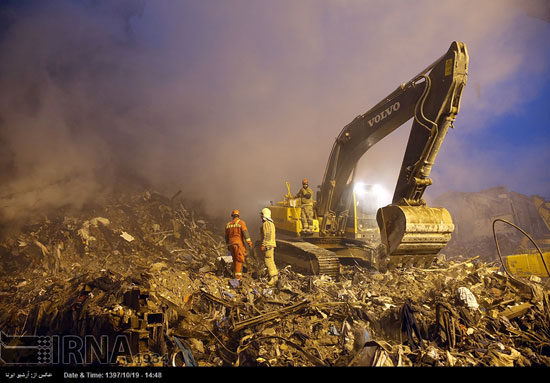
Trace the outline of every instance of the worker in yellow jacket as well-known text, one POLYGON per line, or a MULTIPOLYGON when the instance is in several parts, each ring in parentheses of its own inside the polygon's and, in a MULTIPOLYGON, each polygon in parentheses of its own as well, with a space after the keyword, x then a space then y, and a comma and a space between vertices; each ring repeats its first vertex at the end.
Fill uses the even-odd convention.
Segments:
POLYGON ((267 285, 272 286, 278 282, 278 271, 274 261, 274 250, 276 246, 276 237, 275 226, 271 217, 271 211, 267 207, 261 210, 262 225, 260 230, 261 236, 261 250, 264 256, 265 263, 267 267, 270 279, 267 285))

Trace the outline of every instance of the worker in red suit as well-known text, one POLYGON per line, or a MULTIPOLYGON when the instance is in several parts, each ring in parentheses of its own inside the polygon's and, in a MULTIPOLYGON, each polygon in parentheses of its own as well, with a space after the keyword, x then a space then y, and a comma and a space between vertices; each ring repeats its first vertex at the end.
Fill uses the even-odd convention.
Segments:
POLYGON ((240 211, 236 209, 231 212, 232 221, 227 223, 225 231, 225 240, 228 245, 228 247, 233 259, 233 264, 234 278, 239 280, 242 279, 242 266, 245 261, 246 250, 245 243, 246 241, 252 250, 252 242, 245 222, 240 218, 240 211))

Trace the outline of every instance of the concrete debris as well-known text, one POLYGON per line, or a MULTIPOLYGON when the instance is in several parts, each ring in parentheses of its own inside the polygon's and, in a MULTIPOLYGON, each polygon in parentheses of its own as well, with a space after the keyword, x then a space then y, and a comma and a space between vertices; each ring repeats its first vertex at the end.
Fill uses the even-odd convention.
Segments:
MULTIPOLYGON (((303 275, 284 265, 278 265, 280 271, 278 285, 268 286, 269 277, 262 260, 248 254, 242 281, 233 280, 230 272, 231 262, 220 230, 213 230, 205 218, 186 208, 182 200, 148 192, 140 195, 125 195, 99 209, 69 217, 49 217, 24 229, 17 236, 4 239, 0 246, 2 265, 0 272, 0 325, 3 336, 77 337, 109 340, 108 364, 126 366, 550 366, 550 299, 546 279, 518 279, 508 277, 497 263, 485 263, 479 256, 465 258, 442 257, 430 268, 397 268, 385 273, 356 266, 345 266, 338 277, 303 275), (115 342, 124 338, 124 348, 115 342)), ((26 363, 32 355, 16 352, 2 356, 3 363, 26 363)), ((85 354, 82 360, 75 359, 73 363, 92 364, 103 361, 104 354, 85 354)), ((254 222, 250 222, 251 235, 255 240, 254 222)))
POLYGON ((122 232, 122 234, 120 234, 120 238, 121 237, 127 241, 130 242, 134 241, 134 237, 129 234, 125 232, 122 232))

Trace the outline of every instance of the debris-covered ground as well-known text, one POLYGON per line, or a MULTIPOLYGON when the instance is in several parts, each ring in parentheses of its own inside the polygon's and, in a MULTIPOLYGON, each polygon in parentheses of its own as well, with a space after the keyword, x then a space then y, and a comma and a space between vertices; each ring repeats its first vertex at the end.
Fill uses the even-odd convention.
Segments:
MULTIPOLYGON (((147 193, 123 196, 101 208, 88 209, 78 214, 44 217, 1 243, 0 298, 0 330, 16 345, 18 336, 107 337, 107 354, 117 358, 107 360, 104 353, 84 353, 84 360, 72 359, 74 363, 109 363, 118 365, 197 366, 550 366, 550 298, 546 280, 518 280, 500 272, 500 263, 485 263, 477 256, 465 253, 462 258, 441 259, 429 269, 410 268, 383 272, 347 265, 338 278, 302 275, 280 264, 280 280, 276 287, 267 287, 267 274, 262 261, 249 255, 241 284, 230 278, 230 262, 221 232, 215 230, 177 197, 167 198, 156 193, 147 193), (123 344, 115 342, 121 335, 128 341, 123 344)), ((2 361, 22 364, 32 354, 3 352, 2 361)), ((249 222, 253 239, 257 239, 253 222, 249 222)))

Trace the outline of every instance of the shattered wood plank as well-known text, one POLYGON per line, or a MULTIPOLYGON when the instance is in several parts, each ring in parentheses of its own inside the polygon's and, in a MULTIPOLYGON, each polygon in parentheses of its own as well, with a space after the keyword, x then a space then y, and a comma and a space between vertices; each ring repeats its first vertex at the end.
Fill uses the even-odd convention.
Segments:
POLYGON ((244 328, 276 319, 295 312, 303 308, 309 304, 309 300, 304 300, 304 301, 273 311, 245 320, 235 323, 232 331, 237 332, 244 328))
POLYGON ((529 303, 524 303, 519 305, 506 309, 499 314, 503 316, 510 320, 511 319, 524 315, 533 305, 529 303))

